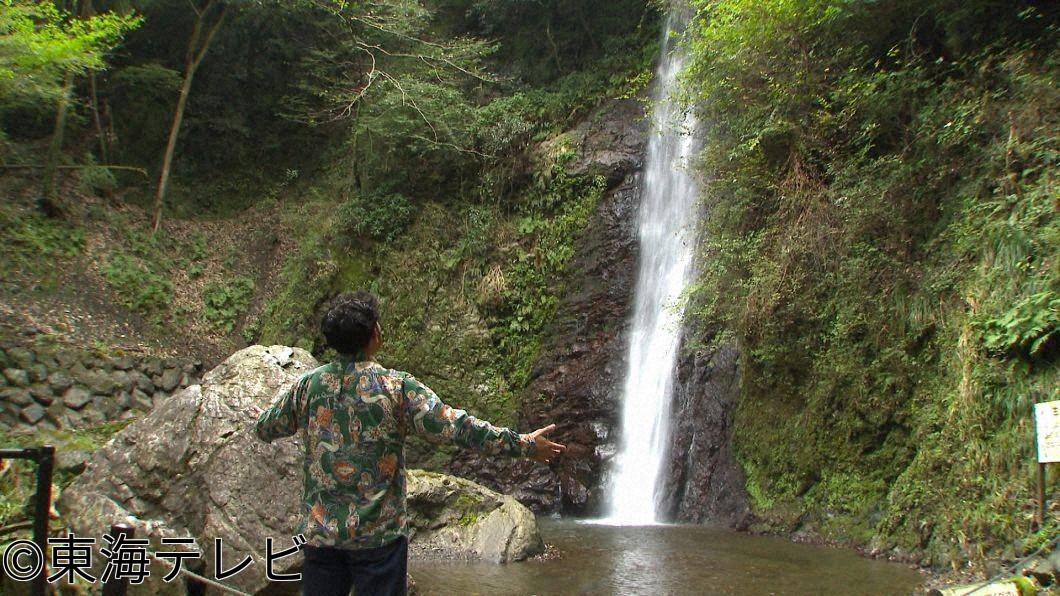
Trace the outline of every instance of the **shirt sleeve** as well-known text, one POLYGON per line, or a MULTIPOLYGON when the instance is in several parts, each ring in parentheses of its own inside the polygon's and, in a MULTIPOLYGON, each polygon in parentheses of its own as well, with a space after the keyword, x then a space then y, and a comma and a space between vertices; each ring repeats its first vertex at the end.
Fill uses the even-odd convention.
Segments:
POLYGON ((464 410, 452 408, 441 401, 433 391, 413 377, 408 375, 402 383, 405 411, 414 431, 432 442, 439 443, 449 442, 461 447, 496 455, 506 455, 514 457, 531 457, 536 446, 531 439, 509 428, 495 426, 469 414, 464 410))
POLYGON ((290 387, 281 393, 269 409, 265 410, 259 417, 256 423, 255 432, 259 439, 268 443, 275 439, 291 436, 296 433, 299 428, 299 421, 305 419, 308 386, 311 377, 307 374, 301 377, 290 387))

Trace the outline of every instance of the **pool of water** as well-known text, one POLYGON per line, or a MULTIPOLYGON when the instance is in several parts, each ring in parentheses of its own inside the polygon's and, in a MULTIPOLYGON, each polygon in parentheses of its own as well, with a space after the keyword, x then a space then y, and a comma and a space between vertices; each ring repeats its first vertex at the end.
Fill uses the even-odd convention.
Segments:
POLYGON ((598 525, 568 520, 541 519, 541 531, 545 542, 554 547, 555 557, 504 565, 462 562, 410 561, 410 572, 421 594, 774 594, 778 595, 843 594, 883 595, 912 593, 922 579, 917 571, 906 566, 867 559, 848 549, 796 544, 780 538, 758 537, 705 526, 656 526, 638 527, 598 525))

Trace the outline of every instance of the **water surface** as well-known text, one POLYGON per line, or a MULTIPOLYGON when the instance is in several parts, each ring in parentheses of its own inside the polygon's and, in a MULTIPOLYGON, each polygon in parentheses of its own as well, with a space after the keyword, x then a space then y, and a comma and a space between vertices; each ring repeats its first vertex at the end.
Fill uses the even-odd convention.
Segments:
POLYGON ((795 544, 781 538, 757 537, 705 526, 610 526, 541 519, 541 531, 546 542, 558 550, 557 558, 502 565, 482 563, 410 561, 410 571, 421 594, 754 594, 768 595, 855 594, 875 595, 910 594, 922 580, 918 572, 906 566, 866 559, 847 549, 795 544))

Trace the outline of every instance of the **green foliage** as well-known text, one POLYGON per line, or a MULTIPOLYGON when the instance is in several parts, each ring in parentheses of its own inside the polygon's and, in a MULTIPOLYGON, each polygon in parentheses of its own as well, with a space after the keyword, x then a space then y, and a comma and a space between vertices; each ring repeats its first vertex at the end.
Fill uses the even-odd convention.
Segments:
POLYGON ((474 510, 482 507, 482 499, 476 495, 466 494, 460 495, 453 504, 454 508, 462 512, 458 522, 461 526, 466 527, 473 525, 478 522, 482 514, 474 510))
POLYGON ((85 236, 83 229, 67 221, 44 217, 37 212, 20 209, 17 205, 9 203, 0 206, 0 259, 5 263, 0 269, 0 285, 14 292, 31 291, 35 293, 46 293, 52 291, 65 268, 75 261, 84 252, 85 236))
POLYGON ((253 295, 255 285, 252 279, 245 277, 237 277, 230 279, 208 282, 203 288, 203 315, 206 320, 217 328, 225 332, 230 332, 234 329, 236 320, 246 309, 253 295))
POLYGON ((978 321, 977 326, 981 331, 983 344, 990 351, 1001 354, 1014 353, 1030 357, 1038 355, 1060 330, 1060 295, 1052 291, 1046 291, 1025 298, 1016 304, 1000 318, 978 321))
POLYGON ((542 334, 546 325, 554 316, 562 293, 561 276, 574 252, 574 243, 584 230, 592 213, 606 189, 606 181, 602 176, 590 177, 572 176, 566 173, 564 165, 574 154, 564 147, 547 166, 540 168, 531 187, 519 204, 519 215, 514 224, 522 244, 513 265, 504 272, 505 286, 502 292, 505 310, 495 331, 501 351, 506 355, 507 374, 517 388, 525 386, 538 353, 542 334))
MULTIPOLYGON (((119 155, 128 162, 154 165, 165 143, 182 77, 179 70, 151 62, 141 64, 119 65, 106 75, 106 89, 113 106, 113 123, 120 140, 116 148, 119 155)), ((155 23, 149 18, 144 29, 149 29, 155 23)), ((145 30, 131 36, 135 40, 145 30)))
POLYGON ((115 253, 101 265, 100 270, 105 280, 115 292, 124 305, 147 315, 158 316, 167 309, 172 299, 173 289, 169 279, 150 270, 140 258, 120 253, 115 253))
POLYGON ((1055 205, 1058 155, 1056 10, 1026 3, 890 2, 703 0, 686 40, 692 64, 683 77, 684 91, 710 125, 700 166, 710 175, 710 207, 690 311, 702 327, 702 340, 736 337, 741 349, 744 395, 735 417, 735 444, 756 508, 765 519, 793 519, 773 513, 795 502, 794 516, 834 538, 864 542, 872 535, 907 548, 926 549, 938 563, 978 558, 1020 536, 1031 513, 1028 462, 1032 462, 1031 403, 1057 397, 1056 298, 1060 280, 1054 253, 1060 231, 1055 205))
POLYGON ((591 71, 593 62, 605 56, 622 56, 635 53, 643 47, 645 40, 658 37, 659 3, 630 0, 543 0, 539 2, 526 2, 522 0, 472 0, 467 12, 476 25, 475 30, 487 38, 500 38, 499 57, 508 66, 513 77, 537 85, 554 80, 572 72, 591 71))
POLYGON ((103 68, 103 54, 118 43, 126 32, 140 24, 140 17, 104 13, 87 18, 73 18, 58 9, 53 3, 27 0, 1 0, 0 5, 0 101, 5 101, 14 96, 24 96, 48 100, 57 99, 61 92, 62 80, 66 72, 80 73, 103 68))
POLYGON ((23 267, 32 267, 43 260, 54 262, 54 259, 68 259, 79 255, 84 246, 84 231, 63 221, 44 217, 35 213, 23 213, 5 209, 0 211, 0 236, 4 239, 0 251, 9 263, 23 267))
MULTIPOLYGON (((0 432, 0 448, 25 448, 51 444, 59 451, 81 450, 89 452, 98 448, 132 421, 128 420, 105 423, 74 430, 36 430, 31 433, 14 433, 0 432)), ((0 526, 8 526, 16 522, 32 520, 33 512, 33 498, 35 493, 36 465, 27 460, 6 460, 12 468, 0 481, 0 526)), ((74 476, 68 473, 58 472, 55 477, 55 484, 61 489, 68 485, 74 476)))
POLYGON ((87 166, 82 168, 78 172, 78 178, 80 190, 84 193, 90 195, 108 195, 114 192, 118 186, 118 181, 109 168, 101 167, 94 164, 94 158, 89 154, 86 160, 87 166))
POLYGON ((382 194, 356 195, 340 206, 339 217, 341 229, 346 233, 352 236, 387 242, 394 240, 408 224, 412 215, 412 206, 409 200, 399 193, 382 194))

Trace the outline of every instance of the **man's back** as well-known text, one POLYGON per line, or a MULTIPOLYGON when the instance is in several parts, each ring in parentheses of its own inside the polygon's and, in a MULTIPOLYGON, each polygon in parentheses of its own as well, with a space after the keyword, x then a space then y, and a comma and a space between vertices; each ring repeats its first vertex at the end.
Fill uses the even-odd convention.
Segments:
POLYGON ((427 387, 407 373, 386 368, 373 361, 343 357, 303 375, 257 422, 256 431, 261 440, 269 441, 303 431, 305 453, 304 470, 303 517, 298 529, 311 545, 372 549, 406 534, 404 445, 409 429, 435 442, 448 442, 498 455, 528 456, 533 446, 532 440, 509 429, 496 427, 445 404, 427 387))
POLYGON ((562 453, 565 447, 542 436, 556 428, 554 424, 525 435, 478 420, 464 411, 448 407, 429 389, 407 373, 385 368, 373 361, 382 340, 378 299, 364 290, 335 296, 320 324, 328 346, 340 355, 337 360, 302 376, 257 418, 256 433, 266 443, 302 430, 305 447, 303 513, 297 532, 304 536, 303 594, 347 596, 352 586, 359 593, 405 596, 408 544, 405 502, 404 441, 410 430, 436 442, 446 442, 496 455, 522 456, 547 464, 562 453))

